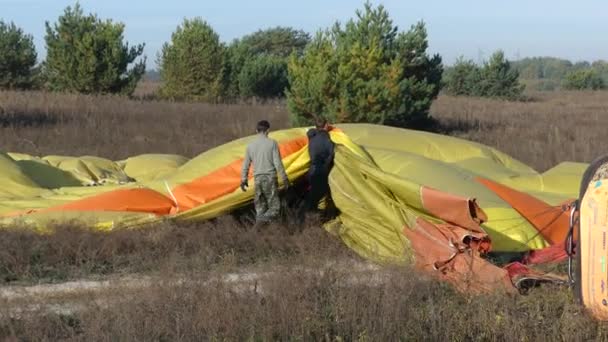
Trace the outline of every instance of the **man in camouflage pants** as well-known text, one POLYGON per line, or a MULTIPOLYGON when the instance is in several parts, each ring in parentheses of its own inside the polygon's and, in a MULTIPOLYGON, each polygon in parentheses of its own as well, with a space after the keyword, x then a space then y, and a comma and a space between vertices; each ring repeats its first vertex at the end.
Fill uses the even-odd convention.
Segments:
POLYGON ((277 171, 281 176, 286 189, 289 185, 289 181, 282 163, 277 142, 267 136, 271 125, 265 119, 257 123, 256 130, 258 134, 257 138, 248 145, 245 156, 241 174, 241 190, 246 191, 248 184, 248 174, 251 163, 253 162, 255 190, 254 204, 256 212, 256 223, 266 223, 276 218, 280 212, 280 202, 277 175, 277 171))

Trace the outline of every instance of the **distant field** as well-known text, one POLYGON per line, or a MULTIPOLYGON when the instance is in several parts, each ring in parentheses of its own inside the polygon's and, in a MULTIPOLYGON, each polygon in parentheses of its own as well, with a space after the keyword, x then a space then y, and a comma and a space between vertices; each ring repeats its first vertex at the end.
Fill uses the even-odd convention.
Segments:
MULTIPOLYGON (((196 340, 203 336, 225 340, 392 340, 399 336, 406 340, 498 340, 505 341, 606 339, 608 325, 595 323, 574 305, 567 289, 549 287, 533 290, 530 296, 506 297, 498 294, 478 297, 461 296, 448 287, 407 269, 390 269, 374 279, 374 273, 361 275, 361 281, 345 286, 343 280, 353 275, 353 268, 343 265, 366 264, 312 220, 302 230, 275 225, 260 233, 227 217, 211 222, 180 225, 162 224, 137 230, 108 233, 90 232, 78 227, 60 227, 54 236, 39 236, 17 228, 0 232, 0 292, 16 287, 84 279, 93 280, 116 279, 128 276, 161 279, 152 286, 128 291, 120 281, 104 292, 86 291, 0 299, 0 340, 13 337, 28 340, 196 340), (208 280, 213 274, 263 274, 275 270, 243 290, 219 281, 203 287, 191 282, 168 286, 170 279, 208 280), (17 313, 18 307, 28 307, 32 311, 17 313)), ((217 105, 136 100, 120 98, 38 93, 0 92, 0 150, 35 154, 96 155, 116 160, 143 153, 173 153, 191 157, 220 144, 251 133, 257 119, 268 118, 275 129, 290 127, 285 103, 217 105)), ((531 94, 533 100, 523 103, 442 96, 432 106, 432 115, 439 121, 435 131, 490 145, 542 171, 564 161, 586 162, 608 151, 603 144, 608 120, 608 92, 556 92, 531 94)), ((149 98, 157 85, 148 83, 137 90, 140 96, 149 98)))

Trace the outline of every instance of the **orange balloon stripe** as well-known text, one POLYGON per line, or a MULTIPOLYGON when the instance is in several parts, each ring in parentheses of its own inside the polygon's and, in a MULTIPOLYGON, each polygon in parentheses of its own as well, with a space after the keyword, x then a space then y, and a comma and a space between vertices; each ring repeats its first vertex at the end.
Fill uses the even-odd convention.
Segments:
MULTIPOLYGON (((134 188, 135 189, 118 189, 60 205, 42 209, 31 209, 7 214, 1 216, 17 216, 37 212, 60 211, 115 211, 149 213, 162 216, 174 213, 176 209, 174 201, 170 198, 154 190, 134 188)), ((195 179, 188 183, 179 185, 172 190, 181 211, 190 209, 218 198, 236 190, 240 184, 240 175, 243 158, 240 158, 208 174, 195 179)), ((278 144, 282 160, 308 146, 308 138, 304 136, 278 144)))
MULTIPOLYGON (((173 189, 173 193, 179 206, 180 211, 184 210, 188 210, 205 203, 209 202, 234 191, 239 187, 241 179, 241 169, 244 159, 240 158, 224 167, 220 168, 211 173, 193 180, 193 181, 178 186, 173 189)), ((307 146, 308 140, 306 136, 304 136, 278 145, 281 157, 283 159, 307 146)), ((252 173, 250 168, 249 176, 251 179, 252 173)))
POLYGON ((42 211, 66 211, 75 210, 82 211, 93 210, 112 211, 143 212, 152 213, 158 215, 165 215, 169 214, 173 207, 173 203, 171 199, 158 192, 148 189, 119 189, 116 190, 50 208, 41 210, 42 211))
POLYGON ((491 190, 515 209, 521 215, 527 219, 551 245, 558 244, 563 242, 566 238, 569 227, 569 212, 559 207, 554 207, 528 194, 517 191, 511 188, 488 179, 478 177, 476 180, 491 190))

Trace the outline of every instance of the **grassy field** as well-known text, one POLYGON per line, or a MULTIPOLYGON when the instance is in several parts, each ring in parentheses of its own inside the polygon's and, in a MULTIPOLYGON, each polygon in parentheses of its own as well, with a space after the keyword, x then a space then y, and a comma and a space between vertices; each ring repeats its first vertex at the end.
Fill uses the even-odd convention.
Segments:
MULTIPOLYGON (((175 226, 166 224, 129 231, 101 233, 70 226, 58 227, 55 234, 44 237, 16 228, 0 232, 0 293, 11 293, 34 284, 58 284, 74 280, 113 280, 107 288, 61 291, 31 296, 22 295, 0 296, 0 339, 15 340, 349 340, 503 340, 507 341, 608 340, 608 326, 592 320, 574 303, 568 289, 548 287, 536 289, 526 296, 465 296, 410 269, 373 269, 312 220, 302 229, 276 225, 261 231, 239 224, 229 216, 214 221, 175 226), (146 284, 129 287, 125 278, 153 279, 146 284), (218 275, 235 275, 235 282, 209 281, 218 275)), ((96 155, 116 160, 143 153, 173 153, 192 157, 211 147, 251 133, 256 121, 267 117, 275 128, 289 127, 288 114, 283 103, 218 105, 174 103, 106 97, 28 93, 0 92, 0 150, 35 154, 96 155)), ((531 101, 522 103, 441 96, 433 105, 432 114, 439 124, 432 130, 491 145, 542 171, 564 161, 588 162, 603 153, 604 123, 608 123, 608 92, 559 92, 532 94, 531 101)), ((145 98, 152 90, 145 88, 138 93, 145 98)))

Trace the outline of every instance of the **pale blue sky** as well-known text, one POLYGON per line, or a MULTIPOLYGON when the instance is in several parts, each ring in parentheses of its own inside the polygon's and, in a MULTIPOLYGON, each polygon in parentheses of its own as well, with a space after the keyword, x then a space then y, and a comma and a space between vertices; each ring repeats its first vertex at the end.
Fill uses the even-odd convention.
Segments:
MULTIPOLYGON (((407 29, 412 24, 421 19, 426 22, 429 35, 429 52, 440 53, 448 65, 461 55, 476 60, 487 57, 494 50, 502 48, 510 59, 529 56, 553 56, 576 60, 608 59, 608 1, 592 0, 528 0, 496 1, 492 0, 442 1, 373 0, 374 4, 383 3, 396 24, 402 29, 407 29)), ((291 26, 311 32, 331 25, 337 20, 343 22, 354 16, 355 9, 362 8, 364 1, 330 0, 302 0, 298 1, 276 0, 197 0, 150 1, 134 0, 80 0, 85 12, 95 12, 102 18, 109 18, 126 23, 126 40, 132 44, 144 42, 149 67, 155 68, 156 53, 184 17, 201 16, 213 26, 224 42, 262 28, 280 25, 291 26)), ((66 6, 73 5, 75 1, 53 0, 0 0, 0 19, 15 23, 34 36, 40 57, 44 56, 44 21, 54 22, 66 6)))

